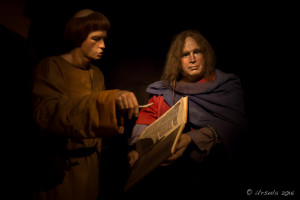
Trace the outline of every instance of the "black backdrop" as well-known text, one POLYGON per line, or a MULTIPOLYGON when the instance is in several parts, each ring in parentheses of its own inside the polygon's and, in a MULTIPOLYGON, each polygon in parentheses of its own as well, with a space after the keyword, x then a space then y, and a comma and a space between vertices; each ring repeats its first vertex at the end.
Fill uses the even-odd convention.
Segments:
MULTIPOLYGON (((215 50, 217 57, 217 67, 224 71, 234 73, 240 77, 245 94, 246 107, 249 120, 249 127, 238 162, 237 167, 241 172, 241 187, 236 189, 238 193, 245 195, 248 188, 267 190, 295 190, 296 162, 296 142, 295 138, 299 132, 296 123, 297 116, 294 93, 296 93, 297 79, 292 78, 298 68, 292 60, 293 54, 295 23, 296 15, 292 5, 242 3, 244 4, 208 3, 203 1, 185 2, 156 2, 152 1, 128 2, 118 2, 86 1, 79 3, 71 3, 67 5, 54 1, 27 1, 25 13, 31 20, 29 38, 25 40, 14 34, 3 30, 4 35, 3 42, 4 46, 7 50, 4 57, 10 64, 5 68, 11 73, 15 70, 20 71, 11 81, 10 76, 5 76, 4 80, 8 85, 9 103, 13 108, 18 104, 18 109, 9 109, 7 116, 10 122, 5 126, 14 127, 13 135, 19 148, 12 155, 18 155, 19 162, 11 162, 19 168, 20 163, 26 163, 26 156, 19 153, 21 148, 25 153, 28 148, 26 144, 28 137, 25 133, 31 131, 30 119, 30 97, 29 93, 30 71, 38 60, 46 56, 59 54, 62 50, 60 45, 62 41, 64 23, 80 8, 90 8, 101 12, 107 16, 111 22, 111 28, 108 33, 107 47, 103 59, 97 64, 104 73, 107 89, 118 88, 131 90, 135 92, 140 103, 145 103, 147 99, 144 89, 150 83, 159 79, 168 49, 173 36, 181 31, 188 29, 198 29, 209 41, 215 50), (17 55, 21 59, 16 59, 15 46, 19 46, 17 55), (15 120, 17 111, 21 120, 15 120), (23 99, 20 103, 20 95, 23 99)), ((17 170, 17 178, 13 177, 14 186, 21 190, 21 195, 27 196, 26 183, 30 179, 26 175, 26 169, 17 170)), ((112 144, 113 148, 120 144, 112 144)))

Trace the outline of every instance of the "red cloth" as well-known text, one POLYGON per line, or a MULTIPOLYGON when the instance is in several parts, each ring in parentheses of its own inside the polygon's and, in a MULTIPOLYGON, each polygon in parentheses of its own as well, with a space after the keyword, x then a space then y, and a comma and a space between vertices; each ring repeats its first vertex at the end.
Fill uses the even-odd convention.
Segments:
MULTIPOLYGON (((151 98, 150 98, 148 103, 154 103, 153 105, 146 108, 141 109, 139 116, 136 122, 136 124, 144 124, 149 125, 152 123, 161 116, 167 111, 168 111, 170 107, 164 100, 163 96, 160 96, 156 95, 151 98)), ((207 79, 201 79, 201 80, 196 83, 199 83, 207 82, 207 79)))
POLYGON ((154 104, 146 108, 141 109, 139 116, 136 122, 136 124, 144 124, 149 125, 152 123, 166 112, 170 107, 164 100, 163 96, 158 96, 156 95, 151 98, 150 98, 148 103, 152 103, 153 102, 154 104))

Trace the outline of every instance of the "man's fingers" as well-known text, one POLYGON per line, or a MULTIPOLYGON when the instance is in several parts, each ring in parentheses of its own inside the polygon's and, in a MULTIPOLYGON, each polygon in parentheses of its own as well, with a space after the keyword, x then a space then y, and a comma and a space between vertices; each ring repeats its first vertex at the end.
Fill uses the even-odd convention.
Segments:
POLYGON ((128 156, 129 162, 129 166, 132 167, 138 158, 139 156, 137 152, 137 151, 134 150, 134 151, 129 152, 128 156))
POLYGON ((135 95, 133 94, 135 93, 130 93, 130 97, 128 101, 129 103, 129 109, 130 107, 129 113, 130 111, 129 119, 131 119, 133 115, 136 117, 138 117, 139 111, 139 107, 138 107, 139 105, 135 95))
POLYGON ((116 97, 116 101, 117 107, 121 110, 123 110, 125 106, 122 99, 122 96, 118 96, 116 97))
POLYGON ((139 113, 138 102, 134 94, 134 93, 126 91, 120 91, 117 95, 116 99, 116 103, 117 103, 120 110, 127 110, 128 112, 128 118, 131 119, 133 115, 137 117, 139 113))
POLYGON ((139 105, 135 95, 132 93, 132 97, 133 109, 133 114, 136 116, 134 117, 138 117, 139 111, 139 105))
POLYGON ((122 108, 121 109, 125 110, 129 108, 128 100, 126 96, 126 94, 123 94, 121 97, 121 103, 122 101, 121 105, 122 103, 122 108))
POLYGON ((131 119, 134 113, 134 108, 135 106, 133 102, 132 96, 130 93, 128 97, 126 100, 127 100, 128 110, 128 119, 131 119))

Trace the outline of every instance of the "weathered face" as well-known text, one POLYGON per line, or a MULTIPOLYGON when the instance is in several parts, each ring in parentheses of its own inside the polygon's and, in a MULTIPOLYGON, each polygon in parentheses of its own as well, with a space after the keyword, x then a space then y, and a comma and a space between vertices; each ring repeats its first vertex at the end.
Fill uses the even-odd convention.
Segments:
POLYGON ((107 36, 107 31, 94 31, 89 34, 86 39, 82 44, 80 48, 83 55, 90 60, 98 60, 102 58, 103 52, 105 48, 105 44, 104 40, 107 36))
POLYGON ((187 37, 184 45, 183 52, 181 60, 182 76, 184 77, 180 80, 182 81, 189 82, 196 82, 200 80, 202 78, 204 69, 204 60, 203 55, 201 51, 201 49, 193 38, 189 37, 187 37))

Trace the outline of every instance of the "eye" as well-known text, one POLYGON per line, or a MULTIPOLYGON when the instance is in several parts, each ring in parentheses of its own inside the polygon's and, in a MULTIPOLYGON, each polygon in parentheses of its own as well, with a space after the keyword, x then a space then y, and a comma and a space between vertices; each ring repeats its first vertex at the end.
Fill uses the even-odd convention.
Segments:
POLYGON ((97 42, 103 39, 104 38, 97 36, 95 36, 91 38, 93 40, 97 42))
POLYGON ((184 54, 183 52, 182 57, 186 57, 190 55, 189 54, 188 52, 185 53, 184 54))
POLYGON ((193 54, 194 53, 195 54, 199 54, 203 52, 199 49, 195 49, 197 50, 194 50, 193 54))

